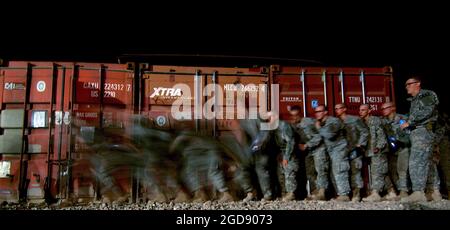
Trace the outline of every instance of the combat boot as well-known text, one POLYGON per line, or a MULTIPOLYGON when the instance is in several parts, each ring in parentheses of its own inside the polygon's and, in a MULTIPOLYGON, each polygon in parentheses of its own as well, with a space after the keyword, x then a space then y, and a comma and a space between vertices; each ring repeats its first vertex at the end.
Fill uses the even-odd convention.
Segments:
POLYGON ((59 200, 55 205, 52 206, 54 207, 58 207, 60 208, 73 206, 74 203, 73 202, 71 199, 63 199, 59 200))
POLYGON ((217 201, 220 203, 231 202, 235 201, 234 200, 231 194, 227 191, 226 191, 222 193, 222 197, 217 201))
POLYGON ((407 191, 402 191, 404 190, 400 191, 399 197, 401 198, 399 199, 404 198, 409 196, 407 191))
POLYGON ((90 202, 91 199, 87 198, 85 198, 81 197, 83 198, 79 198, 75 201, 80 204, 84 204, 90 202))
POLYGON ((199 190, 197 190, 194 194, 193 202, 196 203, 202 203, 207 201, 208 199, 206 193, 201 189, 199 190))
POLYGON ((102 196, 100 202, 108 205, 111 205, 114 200, 114 194, 110 191, 106 191, 102 196))
POLYGON ((181 191, 178 191, 176 196, 174 200, 175 203, 178 203, 189 202, 189 197, 183 190, 179 190, 181 191))
POLYGON ((311 199, 314 200, 326 200, 325 194, 325 190, 326 189, 323 188, 319 189, 316 193, 312 195, 311 199))
POLYGON ((401 202, 426 202, 427 200, 427 199, 424 192, 422 191, 415 191, 410 195, 401 199, 401 202))
POLYGON ((256 197, 254 193, 252 192, 248 192, 247 195, 243 200, 243 202, 246 202, 254 200, 256 197))
POLYGON ((394 201, 399 199, 399 198, 396 193, 394 189, 392 188, 391 188, 386 196, 383 197, 383 200, 394 201))
POLYGON ((340 195, 335 199, 334 200, 334 201, 341 202, 349 202, 350 200, 349 196, 345 195, 340 195))
POLYGON ((285 201, 291 201, 295 200, 295 194, 291 192, 287 193, 286 193, 282 200, 285 201))
POLYGON ((120 196, 112 202, 114 203, 112 204, 117 204, 121 205, 127 203, 128 201, 128 195, 123 195, 125 196, 120 196))
POLYGON ((432 199, 433 199, 431 195, 433 190, 431 191, 427 191, 425 194, 425 198, 426 196, 427 201, 432 201, 432 199))
POLYGON ((360 194, 360 190, 359 188, 355 188, 352 193, 352 197, 351 201, 354 202, 360 202, 361 199, 360 194))
POLYGON ((379 191, 373 190, 372 191, 371 195, 362 199, 365 202, 377 202, 381 201, 381 198, 378 192, 379 191))
POLYGON ((103 196, 101 200, 101 203, 108 205, 111 205, 112 203, 112 198, 109 196, 103 196))
POLYGON ((439 190, 435 189, 431 195, 432 200, 431 198, 431 200, 436 201, 440 201, 442 200, 442 196, 439 190))
POLYGON ((148 198, 148 202, 152 202, 165 203, 169 200, 167 198, 163 193, 159 192, 154 196, 148 197, 146 198, 148 198))
POLYGON ((273 200, 272 196, 270 195, 265 195, 261 200, 262 202, 271 201, 273 200))

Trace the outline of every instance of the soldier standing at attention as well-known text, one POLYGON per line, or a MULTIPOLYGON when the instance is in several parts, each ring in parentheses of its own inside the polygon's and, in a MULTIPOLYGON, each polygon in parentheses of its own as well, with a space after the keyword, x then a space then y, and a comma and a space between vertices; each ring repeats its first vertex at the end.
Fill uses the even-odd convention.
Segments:
POLYGON ((350 193, 349 174, 350 167, 348 159, 347 142, 345 136, 345 128, 343 123, 338 118, 329 116, 325 106, 321 105, 315 108, 315 116, 317 120, 315 125, 324 140, 326 148, 331 160, 332 173, 336 183, 338 198, 337 196, 336 201, 350 201, 348 194, 350 193))
POLYGON ((369 129, 369 138, 367 150, 366 155, 370 157, 371 165, 370 171, 372 182, 371 187, 372 191, 370 195, 362 200, 364 201, 373 202, 381 201, 381 198, 379 194, 383 189, 385 185, 385 177, 387 176, 388 168, 388 162, 386 154, 387 150, 387 142, 385 133, 382 127, 382 123, 381 118, 370 115, 371 110, 369 109, 369 105, 365 104, 362 104, 359 110, 360 116, 365 122, 369 129))
POLYGON ((367 144, 369 133, 367 127, 361 119, 356 116, 346 114, 347 109, 345 104, 336 104, 335 107, 335 112, 337 117, 341 119, 345 126, 346 130, 346 137, 348 144, 347 148, 349 153, 349 157, 351 168, 351 186, 353 190, 352 201, 359 202, 361 198, 360 191, 364 186, 361 172, 362 166, 362 161, 363 153, 367 144))
POLYGON ((437 105, 440 103, 437 96, 433 91, 427 90, 421 88, 421 80, 417 77, 411 77, 406 81, 405 86, 408 94, 412 96, 408 120, 400 126, 403 129, 407 129, 411 130, 410 138, 411 144, 411 149, 409 161, 409 168, 413 193, 409 196, 405 198, 402 198, 402 201, 411 202, 427 201, 424 191, 425 190, 431 162, 431 157, 433 149, 433 140, 434 138, 433 129, 438 117, 437 105))

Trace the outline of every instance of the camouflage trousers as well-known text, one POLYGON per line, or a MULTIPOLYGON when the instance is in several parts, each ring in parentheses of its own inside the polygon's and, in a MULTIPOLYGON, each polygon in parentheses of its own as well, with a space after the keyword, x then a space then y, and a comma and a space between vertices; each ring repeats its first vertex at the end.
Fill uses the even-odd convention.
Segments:
POLYGON ((305 156, 305 160, 304 164, 306 175, 306 180, 310 183, 306 185, 308 186, 309 184, 309 188, 306 188, 310 190, 310 192, 311 192, 317 189, 316 183, 315 183, 317 179, 317 172, 315 168, 316 162, 314 159, 314 155, 313 152, 312 152, 305 156))
POLYGON ((439 144, 440 154, 440 158, 439 165, 442 170, 443 174, 440 182, 445 183, 446 187, 447 185, 447 190, 450 191, 450 170, 449 166, 450 160, 449 162, 450 149, 448 136, 444 136, 443 140, 439 144))
POLYGON ((288 161, 287 167, 283 167, 285 190, 289 193, 294 193, 297 189, 298 185, 297 180, 297 175, 299 168, 299 163, 298 159, 295 158, 297 157, 293 157, 292 159, 288 161))
POLYGON ((362 175, 361 171, 362 167, 362 160, 363 156, 360 156, 350 161, 351 169, 351 186, 353 189, 357 188, 361 189, 364 187, 362 175))
POLYGON ((389 178, 385 181, 387 189, 394 188, 394 187, 399 191, 409 191, 408 181, 409 177, 408 171, 409 159, 409 148, 403 148, 394 153, 395 154, 389 153, 388 156, 388 176, 389 178))
POLYGON ((387 155, 384 153, 379 153, 372 156, 371 157, 371 167, 370 169, 372 181, 371 182, 371 186, 372 190, 377 190, 375 191, 381 192, 383 189, 385 185, 385 177, 387 176, 388 170, 388 162, 387 155))
POLYGON ((240 165, 239 173, 237 177, 241 184, 243 190, 247 193, 252 192, 254 189, 251 179, 251 172, 255 169, 260 187, 264 196, 267 197, 272 197, 271 180, 269 170, 270 166, 269 163, 270 155, 263 153, 256 153, 251 156, 251 160, 247 161, 243 164, 240 165))
POLYGON ((329 185, 328 177, 329 167, 329 158, 327 154, 324 146, 320 146, 312 152, 312 153, 314 160, 314 165, 317 176, 315 182, 317 189, 327 189, 329 185))
POLYGON ((433 148, 433 134, 424 127, 419 127, 411 132, 410 136, 411 144, 411 148, 409 162, 409 169, 412 185, 412 191, 424 191, 426 187, 427 180, 430 167, 433 148))
POLYGON ((349 182, 349 175, 350 165, 348 159, 348 152, 345 145, 337 145, 332 148, 328 147, 328 153, 331 159, 331 163, 332 173, 336 184, 337 190, 337 195, 348 195, 351 190, 349 182))
MULTIPOLYGON (((89 160, 91 164, 91 171, 94 175, 97 181, 100 186, 100 194, 104 195, 105 194, 111 192, 115 195, 119 196, 123 194, 124 192, 117 183, 114 173, 121 169, 125 168, 129 171, 131 175, 140 169, 144 168, 143 160, 141 156, 136 153, 127 153, 109 152, 106 150, 95 154, 91 155, 89 160)), ((117 175, 121 177, 123 175, 117 175)))
POLYGON ((427 180, 427 184, 426 186, 428 191, 435 190, 440 190, 440 179, 436 162, 432 161, 430 164, 429 172, 427 180))
POLYGON ((182 175, 183 179, 192 193, 200 189, 205 186, 208 179, 219 192, 223 192, 229 190, 226 186, 225 177, 223 172, 221 168, 221 160, 218 152, 212 150, 205 152, 201 153, 195 152, 184 152, 184 165, 182 175))

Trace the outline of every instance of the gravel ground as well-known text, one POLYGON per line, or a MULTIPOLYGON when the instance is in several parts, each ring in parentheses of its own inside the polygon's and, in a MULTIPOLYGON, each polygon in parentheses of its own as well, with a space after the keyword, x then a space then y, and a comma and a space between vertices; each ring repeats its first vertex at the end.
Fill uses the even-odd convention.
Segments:
POLYGON ((0 209, 13 210, 431 210, 450 210, 450 200, 415 203, 406 203, 387 201, 373 203, 361 202, 346 202, 324 201, 289 201, 291 202, 275 201, 261 202, 261 201, 221 203, 208 201, 204 203, 143 203, 121 204, 92 203, 67 206, 52 205, 50 206, 43 204, 20 204, 4 203, 0 205, 0 209))

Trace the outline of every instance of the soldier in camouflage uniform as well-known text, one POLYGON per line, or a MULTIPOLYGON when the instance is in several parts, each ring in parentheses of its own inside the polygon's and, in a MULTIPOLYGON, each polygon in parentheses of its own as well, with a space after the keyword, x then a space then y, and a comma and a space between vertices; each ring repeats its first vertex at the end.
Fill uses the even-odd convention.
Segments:
POLYGON ((143 187, 146 187, 146 195, 149 202, 167 202, 169 199, 168 193, 169 195, 168 185, 174 185, 176 191, 178 188, 177 179, 172 172, 176 165, 174 162, 176 162, 169 153, 170 144, 174 137, 168 132, 156 128, 157 126, 150 120, 140 115, 136 115, 132 117, 134 124, 130 130, 130 137, 132 137, 136 146, 142 151, 142 162, 145 166, 141 169, 137 170, 142 181, 143 187))
POLYGON ((345 126, 346 130, 346 136, 348 144, 349 157, 351 168, 351 186, 353 190, 352 201, 359 202, 361 198, 360 194, 360 190, 364 187, 363 180, 361 172, 362 166, 362 159, 364 150, 367 145, 368 138, 369 134, 367 127, 364 123, 359 117, 351 115, 346 114, 347 109, 345 104, 336 104, 335 107, 336 116, 340 118, 343 122, 345 126))
POLYGON ((396 105, 392 102, 386 102, 380 107, 384 116, 382 120, 385 133, 386 133, 389 146, 388 162, 389 166, 388 170, 390 179, 386 180, 387 186, 389 192, 385 198, 387 200, 395 200, 398 198, 396 193, 395 188, 400 192, 400 198, 407 197, 408 195, 408 170, 410 146, 409 136, 405 131, 400 129, 400 125, 407 120, 406 116, 396 113, 396 105))
POLYGON ((412 77, 406 81, 405 85, 408 93, 412 96, 409 116, 408 121, 402 124, 400 128, 411 130, 410 138, 411 144, 411 149, 409 163, 409 169, 412 185, 413 194, 405 198, 402 198, 402 201, 412 202, 425 201, 427 200, 424 192, 425 190, 430 167, 433 148, 433 140, 434 138, 433 129, 438 117, 437 106, 439 103, 438 97, 433 91, 421 89, 421 80, 417 77, 412 77))
POLYGON ((433 150, 432 159, 430 163, 429 173, 427 178, 426 191, 427 189, 426 197, 428 201, 438 201, 442 200, 442 196, 440 192, 440 178, 438 169, 439 159, 439 155, 440 155, 436 147, 434 145, 433 150))
POLYGON ((183 180, 194 194, 193 202, 204 202, 208 200, 207 196, 204 189, 206 183, 202 181, 202 177, 207 176, 215 187, 222 195, 218 202, 228 202, 233 200, 225 181, 225 177, 222 168, 222 153, 218 143, 211 137, 194 133, 191 131, 183 131, 173 142, 171 146, 171 152, 176 151, 180 153, 183 159, 183 165, 182 176, 183 180))
POLYGON ((315 183, 316 191, 309 199, 316 200, 326 200, 325 192, 329 185, 328 179, 329 165, 329 160, 322 137, 320 135, 315 125, 316 120, 308 117, 301 118, 299 114, 300 112, 300 107, 296 106, 293 106, 290 111, 291 116, 296 118, 294 124, 294 131, 298 134, 300 138, 299 142, 300 142, 299 146, 300 150, 305 151, 310 154, 306 157, 311 156, 312 158, 311 165, 305 165, 306 167, 310 167, 315 171, 316 175, 307 171, 307 176, 310 181, 315 183))
POLYGON ((124 203, 128 201, 129 195, 120 185, 117 180, 115 173, 120 169, 127 168, 131 172, 137 171, 145 167, 143 155, 141 154, 140 150, 135 147, 129 136, 122 132, 121 129, 119 133, 114 129, 103 129, 96 135, 94 140, 90 147, 92 154, 89 155, 89 160, 91 164, 91 170, 96 178, 100 189, 101 198, 103 203, 110 203, 114 202, 119 203, 124 203))
POLYGON ((442 171, 441 183, 444 192, 447 199, 448 199, 448 195, 450 188, 450 183, 449 154, 450 148, 449 143, 449 139, 450 121, 448 116, 445 112, 441 112, 439 116, 436 132, 435 131, 436 139, 436 152, 439 153, 439 163, 438 165, 442 171))
POLYGON ((448 153, 448 138, 447 134, 449 127, 448 123, 446 123, 444 114, 439 114, 438 120, 436 124, 436 128, 434 133, 435 137, 433 145, 433 153, 427 185, 427 192, 426 196, 429 201, 433 200, 438 201, 442 199, 442 196, 440 192, 441 182, 445 184, 448 177, 449 176, 445 175, 448 171, 447 165, 448 161, 447 155, 448 153), (439 175, 439 170, 443 172, 439 175))
POLYGON ((348 159, 347 142, 345 136, 345 125, 337 118, 329 116, 325 106, 321 105, 315 108, 315 116, 317 120, 315 124, 325 143, 326 148, 331 160, 332 173, 336 183, 338 197, 335 199, 338 201, 350 201, 348 194, 350 193, 349 176, 350 165, 348 159))
POLYGON ((265 151, 269 145, 271 134, 269 130, 260 130, 261 121, 258 119, 248 119, 246 120, 239 120, 242 133, 243 144, 242 159, 243 159, 240 165, 238 177, 244 191, 247 195, 243 201, 250 201, 256 199, 256 192, 251 180, 252 171, 255 170, 261 190, 263 194, 262 201, 273 200, 273 194, 270 173, 270 160, 272 156, 270 152, 265 151))
MULTIPOLYGON (((274 143, 278 149, 282 152, 282 163, 286 193, 284 197, 283 196, 283 201, 288 201, 295 200, 295 193, 298 187, 297 182, 297 174, 299 167, 299 162, 294 150, 295 141, 294 136, 294 132, 290 124, 283 121, 279 121, 279 125, 277 129, 272 131, 272 134, 274 139, 274 143)), ((269 113, 271 120, 278 119, 277 115, 273 113, 269 113)))
POLYGON ((382 127, 382 123, 381 118, 369 115, 371 111, 368 104, 361 105, 359 110, 360 116, 365 122, 369 129, 369 138, 366 155, 368 157, 370 157, 371 163, 371 167, 370 171, 372 184, 371 185, 372 192, 369 196, 363 199, 363 201, 374 202, 382 200, 379 194, 383 189, 385 185, 385 178, 387 175, 388 170, 387 149, 387 143, 386 136, 382 127))

